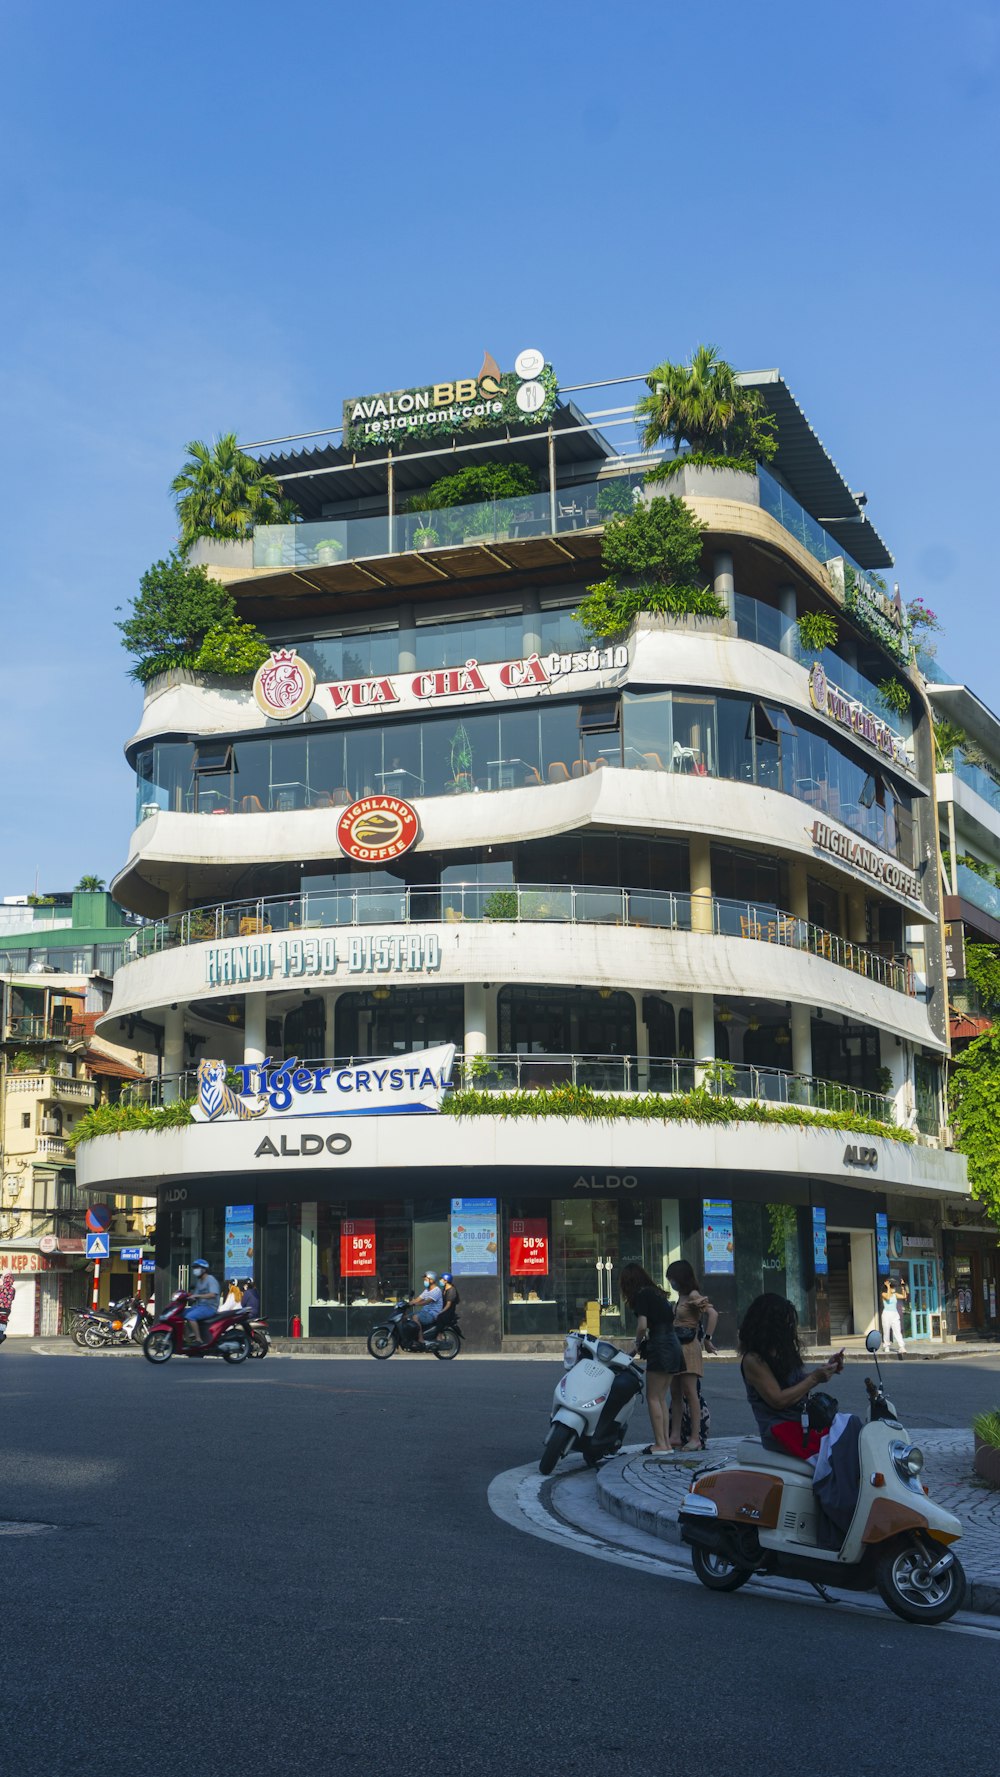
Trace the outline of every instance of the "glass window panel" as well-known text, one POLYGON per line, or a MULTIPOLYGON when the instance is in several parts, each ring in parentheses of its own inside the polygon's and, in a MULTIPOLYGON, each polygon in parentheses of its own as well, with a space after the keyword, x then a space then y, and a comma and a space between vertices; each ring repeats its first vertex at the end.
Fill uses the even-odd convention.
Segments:
POLYGON ((542 778, 551 783, 567 782, 573 777, 573 762, 580 758, 580 744, 577 726, 577 704, 549 705, 542 715, 541 731, 542 749, 542 778))
POLYGON ((489 756, 488 765, 493 787, 503 788, 539 784, 542 780, 541 765, 540 719, 543 712, 536 708, 500 708, 498 720, 498 750, 489 756))
POLYGON ((716 702, 714 698, 705 698, 674 693, 672 699, 673 725, 673 741, 671 754, 675 769, 687 770, 696 775, 715 775, 718 767, 718 747, 716 725, 716 702))
POLYGON ((662 770, 670 768, 672 740, 671 697, 669 692, 642 695, 625 692, 623 699, 622 727, 625 765, 630 768, 662 770))

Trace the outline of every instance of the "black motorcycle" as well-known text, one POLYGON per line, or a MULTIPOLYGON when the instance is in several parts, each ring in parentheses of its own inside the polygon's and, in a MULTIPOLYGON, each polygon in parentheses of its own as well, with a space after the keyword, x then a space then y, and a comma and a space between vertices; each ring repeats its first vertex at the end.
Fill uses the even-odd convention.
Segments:
POLYGON ((398 1301, 387 1322, 372 1329, 367 1338, 367 1348, 370 1355, 380 1360, 390 1358, 397 1350, 406 1353, 428 1353, 442 1359, 453 1359, 459 1352, 463 1336, 454 1309, 446 1309, 425 1333, 423 1342, 418 1340, 417 1330, 408 1301, 404 1298, 398 1301))
POLYGON ((96 1349, 132 1343, 141 1344, 153 1321, 146 1307, 138 1297, 122 1299, 103 1310, 85 1310, 78 1313, 70 1334, 76 1343, 88 1349, 96 1349))
POLYGON ((250 1321, 251 1349, 249 1355, 251 1359, 258 1359, 262 1360, 268 1355, 271 1345, 269 1330, 269 1324, 266 1320, 256 1319, 250 1321))

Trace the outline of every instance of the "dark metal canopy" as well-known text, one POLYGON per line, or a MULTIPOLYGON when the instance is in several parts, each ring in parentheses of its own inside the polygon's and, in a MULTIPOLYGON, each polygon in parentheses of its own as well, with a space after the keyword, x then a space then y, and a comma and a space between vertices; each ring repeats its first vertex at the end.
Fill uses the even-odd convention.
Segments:
POLYGON ((778 370, 741 372, 736 379, 741 385, 758 389, 778 428, 778 451, 770 467, 809 514, 821 524, 860 567, 875 569, 892 567, 894 558, 866 516, 841 473, 813 429, 778 370))
MULTIPOLYGON (((385 502, 387 495, 387 468, 384 452, 353 453, 342 445, 330 444, 258 458, 260 465, 281 482, 287 496, 294 501, 305 520, 320 520, 330 504, 385 502)), ((481 458, 483 444, 502 447, 504 457, 526 463, 538 476, 540 488, 548 484, 548 427, 541 427, 518 433, 504 427, 457 436, 453 443, 441 439, 429 440, 423 452, 405 448, 392 457, 397 510, 409 496, 438 478, 481 458)), ((599 464, 616 454, 613 447, 573 403, 558 403, 550 422, 556 437, 557 481, 563 486, 596 470, 599 464)))

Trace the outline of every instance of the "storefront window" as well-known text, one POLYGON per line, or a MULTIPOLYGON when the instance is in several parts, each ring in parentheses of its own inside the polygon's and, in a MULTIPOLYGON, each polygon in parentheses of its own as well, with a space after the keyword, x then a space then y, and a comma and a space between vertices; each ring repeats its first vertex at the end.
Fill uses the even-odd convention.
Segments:
POLYGON ((307 1305, 309 1337, 366 1337, 373 1327, 384 1320, 399 1298, 413 1295, 415 1224, 410 1203, 361 1202, 349 1205, 317 1204, 315 1238, 316 1260, 315 1299, 307 1305))
POLYGON ((385 999, 378 997, 380 990, 341 993, 338 997, 335 1010, 336 1056, 341 1059, 388 1056, 408 1053, 451 1043, 461 1050, 464 1039, 464 999, 462 986, 435 988, 396 988, 385 991, 385 999))

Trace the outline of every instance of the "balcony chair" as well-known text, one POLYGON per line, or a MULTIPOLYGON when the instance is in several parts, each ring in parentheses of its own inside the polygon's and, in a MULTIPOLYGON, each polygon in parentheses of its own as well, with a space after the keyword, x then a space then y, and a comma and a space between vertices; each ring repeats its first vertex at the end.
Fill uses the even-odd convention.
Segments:
POLYGON ((550 784, 570 782, 570 774, 564 762, 555 760, 548 768, 548 780, 550 784))
POLYGON ((246 916, 239 919, 239 936, 243 937, 271 933, 273 928, 270 923, 258 918, 246 916))
POLYGON ((350 790, 345 786, 339 786, 332 792, 331 801, 332 806, 348 806, 352 799, 350 790))
POLYGON ((763 935, 763 927, 757 920, 741 915, 739 919, 741 937, 759 940, 763 935))
POLYGON ((656 751, 642 753, 642 758, 644 762, 642 768, 661 772, 665 770, 661 757, 656 751))
POLYGON ((257 796, 252 794, 241 797, 240 803, 240 813, 262 813, 266 812, 263 804, 257 796))
POLYGON ((540 786, 543 781, 536 767, 528 766, 523 781, 523 786, 528 787, 540 786))
POLYGON ((579 779, 589 774, 591 767, 588 762, 578 758, 573 761, 571 769, 571 774, 574 779, 579 779))

